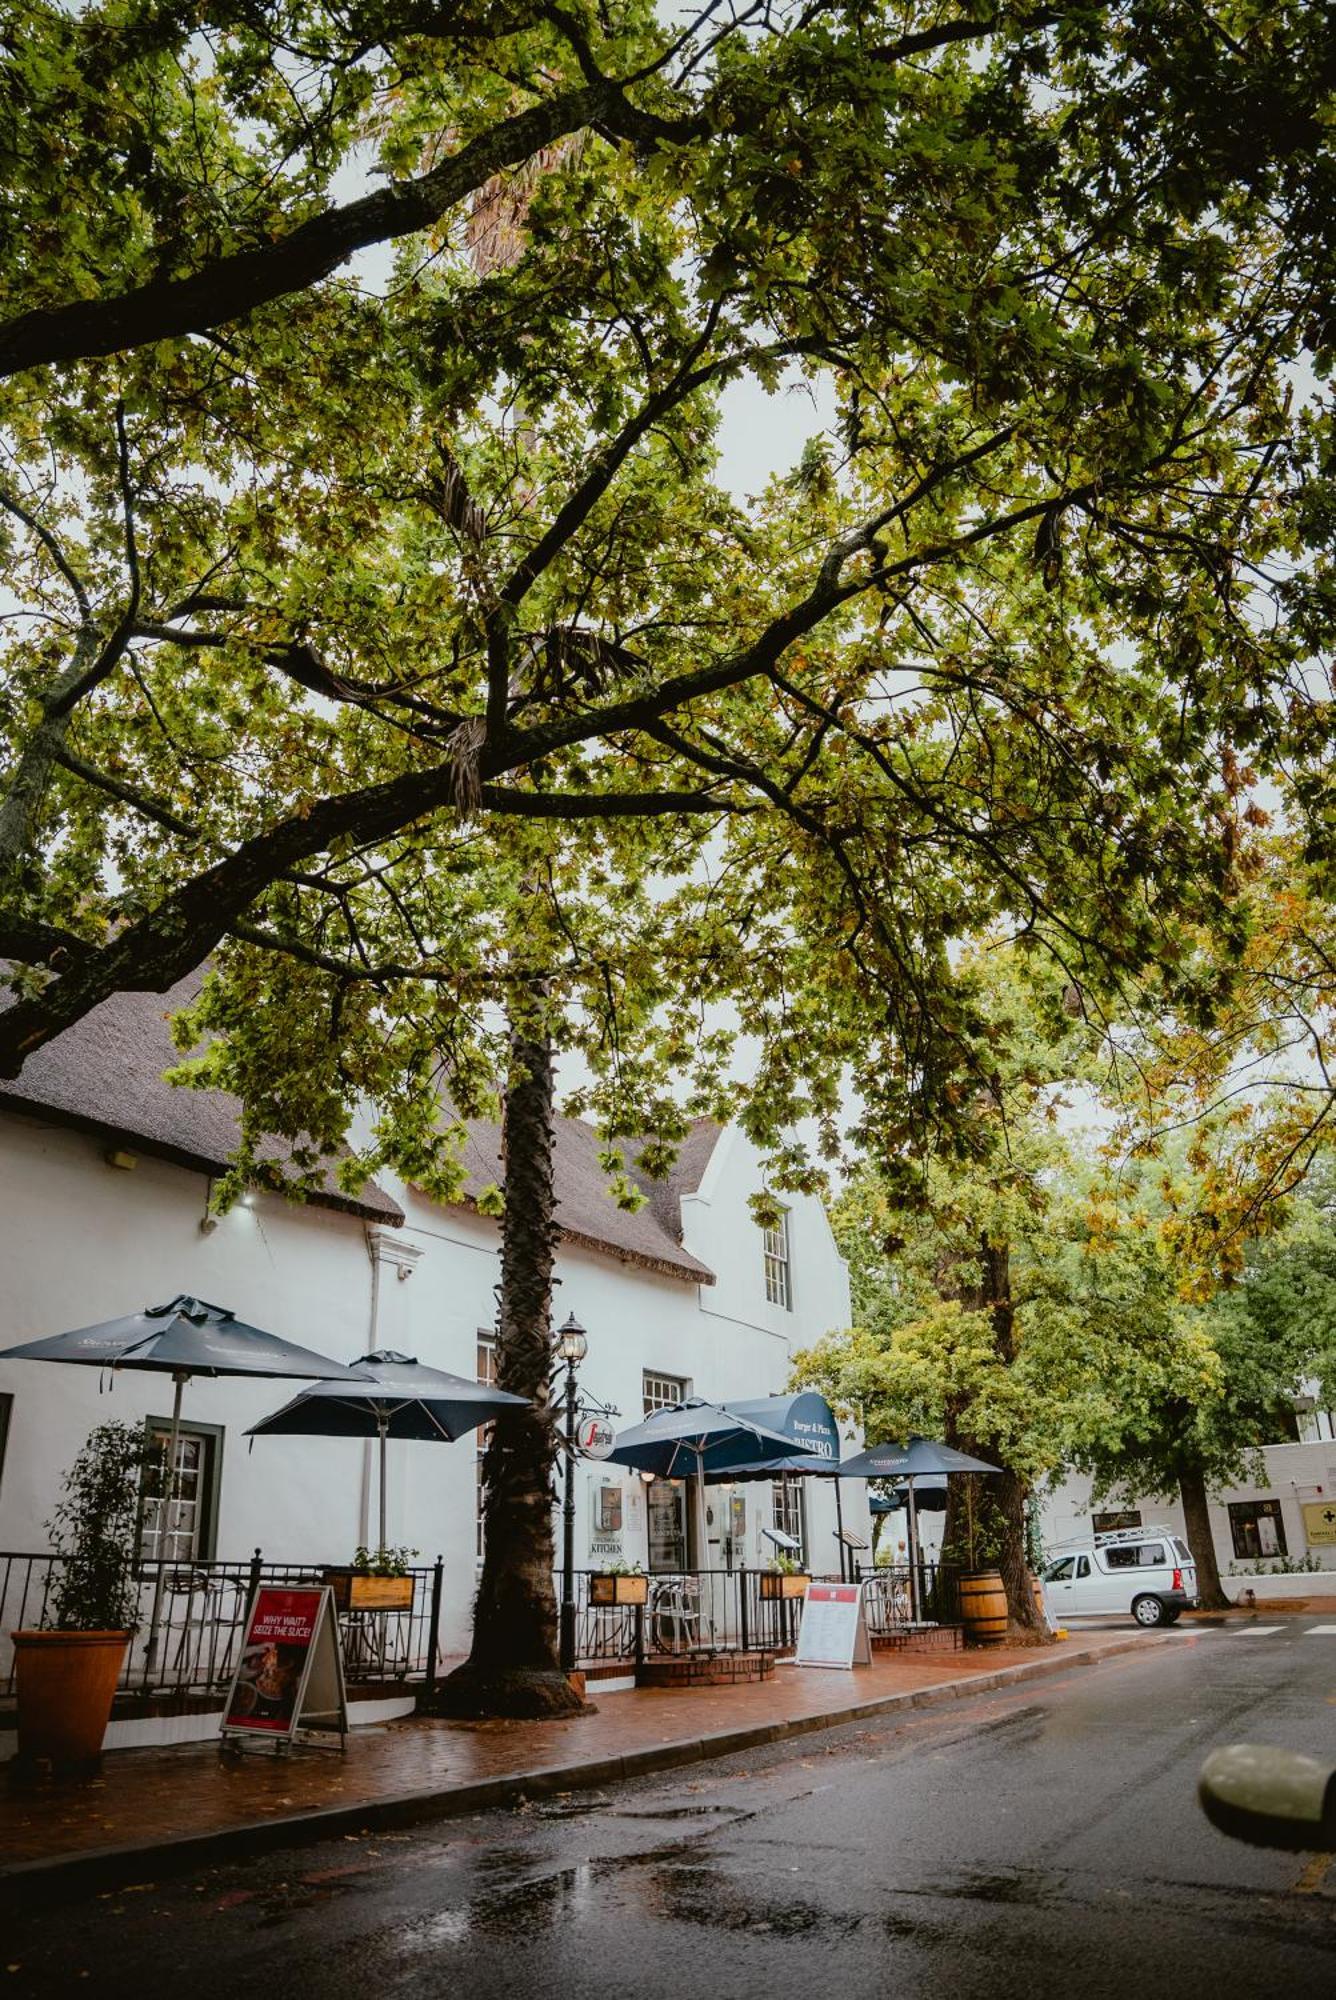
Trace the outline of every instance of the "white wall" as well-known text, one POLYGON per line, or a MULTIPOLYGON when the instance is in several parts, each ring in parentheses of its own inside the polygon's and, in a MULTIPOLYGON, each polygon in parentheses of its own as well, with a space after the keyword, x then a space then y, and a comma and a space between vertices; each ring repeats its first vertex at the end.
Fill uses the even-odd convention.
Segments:
MULTIPOLYGON (((412 1190, 385 1183, 407 1212, 403 1229, 368 1228, 359 1218, 262 1195, 202 1233, 208 1183, 203 1175, 140 1155, 133 1172, 108 1167, 101 1142, 0 1111, 0 1347, 52 1334, 195 1293, 277 1333, 344 1361, 380 1345, 472 1378, 478 1331, 494 1325, 498 1272, 496 1224, 467 1211, 435 1206, 412 1190)), ((783 1392, 793 1349, 850 1320, 847 1277, 819 1202, 801 1197, 790 1204, 793 1311, 766 1304, 760 1234, 745 1204, 760 1178, 755 1155, 742 1138, 724 1135, 698 1195, 684 1203, 686 1246, 720 1276, 716 1287, 697 1286, 570 1245, 559 1250, 555 1319, 573 1310, 590 1335, 579 1384, 592 1399, 619 1407, 621 1427, 641 1420, 645 1369, 680 1376, 710 1401, 783 1392)), ((258 1546, 269 1560, 341 1561, 377 1532, 372 1447, 337 1439, 244 1438, 245 1429, 299 1391, 300 1382, 193 1380, 185 1389, 184 1416, 225 1427, 217 1556, 242 1561, 258 1546)), ((63 1473, 94 1423, 112 1415, 134 1422, 171 1413, 169 1376, 122 1372, 106 1394, 97 1369, 0 1360, 0 1388, 16 1398, 0 1494, 0 1550, 41 1551, 63 1473)), ((474 1592, 476 1444, 469 1438, 452 1445, 390 1444, 388 1539, 447 1565, 442 1641, 451 1652, 466 1647, 474 1592)), ((834 1500, 829 1481, 807 1481, 809 1552, 816 1568, 835 1567, 834 1500)), ((577 1565, 587 1565, 596 1486, 620 1473, 583 1462, 577 1473, 577 1565)), ((624 1477, 624 1561, 646 1561, 644 1489, 637 1476, 624 1477)), ((766 1560, 759 1529, 770 1521, 770 1487, 739 1488, 748 1498, 748 1562, 766 1560)), ((868 1534, 863 1487, 844 1487, 846 1524, 868 1534)))

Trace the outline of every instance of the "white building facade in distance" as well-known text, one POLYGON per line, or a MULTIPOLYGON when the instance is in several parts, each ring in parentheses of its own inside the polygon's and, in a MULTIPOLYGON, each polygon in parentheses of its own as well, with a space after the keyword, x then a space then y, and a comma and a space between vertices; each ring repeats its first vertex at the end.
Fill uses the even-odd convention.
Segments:
MULTIPOLYGON (((209 1187, 235 1145, 238 1106, 220 1093, 171 1088, 161 1078, 174 1059, 167 1018, 190 998, 191 983, 165 996, 120 995, 29 1062, 18 1082, 0 1085, 0 1347, 55 1334, 193 1295, 339 1361, 388 1348, 453 1373, 486 1379, 493 1366, 499 1227, 475 1208, 475 1195, 501 1177, 496 1126, 470 1127, 467 1190, 449 1207, 389 1180, 348 1198, 332 1179, 305 1204, 256 1193, 217 1221, 208 1214, 209 1187)), ((630 1215, 608 1196, 592 1127, 567 1119, 558 1127, 558 1322, 573 1312, 589 1335, 579 1386, 624 1428, 663 1403, 695 1395, 714 1401, 764 1398, 786 1390, 793 1351, 850 1320, 847 1278, 819 1200, 790 1198, 779 1231, 762 1231, 747 1206, 762 1184, 759 1157, 739 1132, 702 1121, 692 1131, 669 1181, 643 1181, 647 1205, 630 1215)), ((183 1505, 161 1552, 182 1564, 215 1560, 340 1564, 377 1539, 374 1447, 354 1440, 245 1435, 301 1388, 300 1382, 193 1379, 186 1388, 178 1469, 183 1505)), ((771 1551, 763 1530, 778 1524, 796 1533, 814 1570, 838 1569, 832 1481, 709 1489, 702 1534, 679 1483, 646 1481, 600 1462, 577 1464, 577 1568, 617 1563, 660 1570, 764 1564, 771 1551)), ((111 1415, 165 1432, 172 1399, 170 1376, 0 1360, 0 1552, 41 1553, 64 1472, 94 1425, 111 1415)), ((443 1563, 441 1639, 447 1655, 467 1650, 480 1546, 478 1441, 390 1443, 387 1542, 443 1563)), ((843 1491, 846 1526, 868 1533, 862 1486, 843 1491)))
MULTIPOLYGON (((1332 1590, 1329 1573, 1336 1570, 1336 1446, 1325 1411, 1302 1419, 1308 1440, 1267 1445, 1259 1452, 1265 1474, 1260 1482, 1248 1480, 1210 1493, 1209 1510, 1217 1562, 1226 1596, 1236 1600, 1252 1589, 1255 1596, 1287 1597, 1332 1590)), ((1041 1532, 1046 1553, 1096 1530, 1163 1524, 1186 1536, 1186 1526, 1179 1501, 1123 1495, 1093 1501, 1089 1477, 1074 1475, 1049 1487, 1042 1499, 1041 1532)))

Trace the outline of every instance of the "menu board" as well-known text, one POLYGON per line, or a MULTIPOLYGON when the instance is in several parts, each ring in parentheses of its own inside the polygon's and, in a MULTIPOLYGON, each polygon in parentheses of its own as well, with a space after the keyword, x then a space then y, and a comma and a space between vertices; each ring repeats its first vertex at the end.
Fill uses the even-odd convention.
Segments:
POLYGON ((844 1668, 871 1664, 871 1649, 863 1600, 863 1587, 860 1583, 842 1584, 812 1582, 805 1597, 795 1659, 797 1666, 844 1668))
POLYGON ((240 1655, 228 1695, 222 1726, 224 1735, 256 1732, 274 1739, 292 1739, 299 1729, 336 1730, 341 1737, 347 1726, 341 1651, 332 1593, 326 1586, 258 1587, 246 1620, 240 1655))

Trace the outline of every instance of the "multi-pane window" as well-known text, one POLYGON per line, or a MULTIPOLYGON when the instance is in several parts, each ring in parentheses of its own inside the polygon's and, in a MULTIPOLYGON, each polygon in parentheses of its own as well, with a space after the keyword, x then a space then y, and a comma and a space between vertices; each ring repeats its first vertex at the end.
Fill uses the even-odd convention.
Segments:
POLYGON ((769 1303, 791 1310, 791 1278, 787 1212, 781 1212, 774 1227, 767 1227, 763 1232, 763 1250, 766 1296, 769 1303))
POLYGON ((1235 1556, 1241 1559, 1265 1559, 1285 1556, 1287 1552, 1286 1534, 1279 1499, 1229 1503, 1228 1512, 1235 1556))
POLYGON ((1120 1509, 1101 1512, 1097 1511, 1092 1514, 1092 1529, 1097 1534, 1106 1533, 1129 1529, 1139 1529, 1142 1525, 1141 1509, 1120 1509))
POLYGON ((657 1410, 677 1407, 685 1401, 689 1384, 683 1379, 645 1370, 643 1377, 643 1404, 646 1417, 657 1410))
MULTIPOLYGON (((477 1433, 475 1516, 475 1551, 477 1559, 481 1561, 484 1551, 484 1458, 491 1431, 490 1425, 477 1433)), ((495 1386, 497 1378, 496 1343, 494 1333, 480 1328, 477 1334, 476 1363, 476 1378, 479 1384, 490 1387, 495 1386)))
POLYGON ((802 1489, 799 1481, 781 1480, 773 1485, 773 1527, 798 1543, 800 1554, 805 1554, 805 1543, 802 1489))
POLYGON ((155 1466, 144 1510, 141 1545, 144 1559, 151 1561, 188 1562, 211 1555, 213 1497, 218 1433, 194 1428, 181 1428, 177 1438, 175 1466, 169 1468, 170 1426, 157 1420, 149 1420, 150 1441, 160 1455, 160 1464, 155 1466))

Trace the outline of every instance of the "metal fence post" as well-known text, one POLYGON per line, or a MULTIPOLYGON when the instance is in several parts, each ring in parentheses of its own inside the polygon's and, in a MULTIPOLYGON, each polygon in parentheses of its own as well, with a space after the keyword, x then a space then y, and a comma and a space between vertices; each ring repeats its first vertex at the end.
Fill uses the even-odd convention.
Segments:
POLYGON ((739 1570, 740 1616, 740 1639, 741 1649, 744 1653, 750 1650, 748 1587, 748 1571, 745 1560, 739 1570))
POLYGON ((428 1693, 434 1691, 436 1682, 440 1618, 443 1586, 443 1557, 438 1553, 432 1572, 431 1601, 429 1622, 426 1685, 428 1693))
POLYGON ((645 1605, 638 1602, 634 1608, 634 1658, 637 1677, 644 1663, 644 1627, 645 1605))

